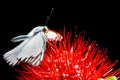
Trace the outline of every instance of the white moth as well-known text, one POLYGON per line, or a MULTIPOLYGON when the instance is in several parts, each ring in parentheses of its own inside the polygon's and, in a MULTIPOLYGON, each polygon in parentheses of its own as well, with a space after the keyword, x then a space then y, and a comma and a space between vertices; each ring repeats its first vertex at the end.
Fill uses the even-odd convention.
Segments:
POLYGON ((16 47, 4 54, 3 57, 7 63, 10 63, 8 64, 13 66, 17 64, 18 64, 23 61, 27 63, 29 63, 35 66, 38 66, 43 59, 45 50, 46 48, 46 42, 47 40, 52 41, 60 41, 62 38, 62 36, 58 33, 48 29, 47 26, 40 26, 36 27, 30 32, 26 35, 22 35, 15 37, 11 39, 12 42, 16 42, 23 41, 21 44, 16 47))

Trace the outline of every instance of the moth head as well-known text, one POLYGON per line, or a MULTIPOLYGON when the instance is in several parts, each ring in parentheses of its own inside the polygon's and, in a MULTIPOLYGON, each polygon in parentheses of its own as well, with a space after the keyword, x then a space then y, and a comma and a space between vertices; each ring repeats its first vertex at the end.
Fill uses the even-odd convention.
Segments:
POLYGON ((43 30, 41 30, 45 33, 47 33, 49 30, 47 26, 44 26, 43 30))

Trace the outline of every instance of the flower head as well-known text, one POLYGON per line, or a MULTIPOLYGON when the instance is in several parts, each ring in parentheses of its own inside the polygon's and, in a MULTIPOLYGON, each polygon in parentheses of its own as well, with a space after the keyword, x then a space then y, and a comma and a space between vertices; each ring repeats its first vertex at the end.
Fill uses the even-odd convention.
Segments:
POLYGON ((20 76, 17 78, 20 80, 41 80, 79 80, 96 80, 102 78, 104 78, 110 76, 116 76, 119 80, 120 78, 120 68, 116 70, 114 70, 115 63, 116 65, 118 61, 111 62, 108 56, 107 55, 107 49, 101 49, 101 47, 95 42, 91 42, 90 39, 86 40, 85 41, 84 34, 85 36, 84 32, 79 33, 79 35, 77 35, 77 31, 73 32, 66 32, 65 29, 60 33, 63 33, 63 40, 59 42, 53 41, 55 42, 49 42, 48 40, 48 43, 44 58, 40 65, 35 67, 36 66, 29 65, 24 63, 20 65, 23 69, 24 70, 21 70, 17 69, 18 72, 20 72, 20 76))

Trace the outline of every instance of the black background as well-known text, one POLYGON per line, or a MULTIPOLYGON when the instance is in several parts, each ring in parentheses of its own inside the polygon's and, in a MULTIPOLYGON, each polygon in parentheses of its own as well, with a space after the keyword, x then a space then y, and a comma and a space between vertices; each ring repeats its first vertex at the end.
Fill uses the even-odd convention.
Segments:
MULTIPOLYGON (((78 28, 78 31, 86 31, 86 33, 87 37, 99 44, 100 46, 108 49, 108 55, 111 59, 113 62, 115 59, 120 60, 120 41, 119 37, 120 31, 119 29, 120 25, 120 19, 119 12, 116 8, 112 8, 106 7, 104 8, 62 8, 54 8, 54 10, 50 19, 48 22, 47 26, 51 29, 58 31, 58 30, 63 29, 64 25, 67 29, 71 29, 74 31, 75 26, 79 27, 78 28)), ((45 23, 46 19, 49 14, 51 10, 51 8, 35 8, 29 7, 27 8, 23 7, 18 7, 14 6, 14 7, 9 6, 3 9, 2 10, 0 16, 1 21, 0 26, 0 80, 11 80, 12 76, 17 73, 14 72, 12 67, 8 66, 2 58, 3 54, 8 51, 15 47, 18 44, 10 42, 10 39, 18 35, 22 34, 26 34, 35 27, 38 26, 43 26, 45 23)))

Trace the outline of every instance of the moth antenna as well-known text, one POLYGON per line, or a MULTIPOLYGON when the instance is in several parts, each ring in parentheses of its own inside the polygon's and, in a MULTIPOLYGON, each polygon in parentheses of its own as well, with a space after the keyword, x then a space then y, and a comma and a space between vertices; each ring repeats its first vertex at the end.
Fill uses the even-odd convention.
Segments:
POLYGON ((47 15, 47 17, 45 25, 46 26, 53 12, 54 8, 52 8, 50 13, 48 17, 47 15))

